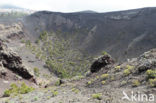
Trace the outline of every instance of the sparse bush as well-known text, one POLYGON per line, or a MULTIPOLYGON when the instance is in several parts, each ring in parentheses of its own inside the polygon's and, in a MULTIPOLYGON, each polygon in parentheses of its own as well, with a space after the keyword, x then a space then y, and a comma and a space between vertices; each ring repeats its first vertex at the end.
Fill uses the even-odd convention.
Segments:
POLYGON ((122 81, 121 83, 121 87, 122 86, 127 84, 127 81, 122 81))
POLYGON ((38 76, 39 76, 40 72, 39 74, 39 69, 35 67, 33 70, 35 75, 38 76))
POLYGON ((132 86, 134 87, 138 87, 140 85, 140 81, 136 80, 132 81, 132 86))
POLYGON ((15 83, 14 85, 14 83, 10 85, 10 89, 5 90, 3 95, 4 97, 8 97, 12 95, 25 94, 34 90, 34 88, 30 87, 29 87, 23 82, 19 88, 15 83))
POLYGON ((35 42, 36 44, 40 44, 40 40, 38 38, 35 42))
POLYGON ((149 79, 149 83, 151 87, 156 87, 156 78, 152 79, 149 79))
POLYGON ((156 78, 156 70, 147 70, 146 73, 148 78, 156 78))
POLYGON ((75 66, 75 63, 73 62, 69 62, 70 65, 75 66))
POLYGON ((9 97, 11 94, 12 93, 11 90, 7 90, 9 89, 5 90, 3 96, 5 97, 9 97))
POLYGON ((61 80, 60 79, 55 82, 55 86, 60 86, 61 84, 61 80))
POLYGON ((88 81, 87 84, 90 85, 92 84, 92 81, 88 81))
POLYGON ((80 80, 84 78, 84 76, 83 76, 79 75, 81 76, 76 76, 71 79, 75 80, 80 80))
POLYGON ((72 87, 72 91, 77 94, 78 92, 79 94, 79 89, 73 88, 72 87))
POLYGON ((37 52, 36 57, 38 59, 40 59, 42 53, 41 52, 37 52))
POLYGON ((28 93, 34 90, 34 88, 30 87, 28 87, 24 82, 20 85, 22 86, 18 89, 20 90, 19 93, 24 94, 28 93))
POLYGON ((19 89, 17 85, 13 83, 13 84, 10 85, 11 88, 6 90, 5 90, 3 95, 4 97, 8 97, 12 94, 16 95, 17 94, 19 93, 19 89))
POLYGON ((39 37, 42 41, 47 39, 47 32, 45 31, 39 35, 41 36, 39 37))
POLYGON ((49 68, 56 74, 61 78, 66 78, 70 76, 67 72, 63 67, 63 64, 55 62, 56 61, 47 60, 46 63, 49 68))
POLYGON ((118 71, 122 68, 120 66, 116 66, 115 69, 117 71, 118 71))
POLYGON ((96 76, 96 79, 99 79, 99 76, 96 76))
POLYGON ((105 51, 104 50, 101 54, 103 55, 107 55, 108 53, 105 51))
POLYGON ((102 74, 101 77, 101 79, 107 79, 109 76, 109 74, 102 74))
POLYGON ((21 40, 21 43, 25 43, 25 40, 21 40))
POLYGON ((106 81, 105 81, 100 82, 104 85, 105 83, 106 85, 106 81))
POLYGON ((92 94, 92 98, 95 99, 101 100, 102 98, 102 93, 98 93, 96 94, 92 94))
POLYGON ((110 77, 111 81, 115 80, 115 77, 113 75, 110 77))
POLYGON ((125 69, 124 72, 125 77, 126 76, 130 74, 131 73, 129 69, 125 69))
POLYGON ((125 67, 129 70, 135 69, 134 68, 134 66, 128 65, 125 67))
POLYGON ((34 99, 34 101, 37 101, 38 99, 37 95, 34 99))
POLYGON ((124 71, 124 75, 126 76, 130 74, 131 74, 131 73, 134 68, 134 66, 127 65, 125 70, 124 71))
POLYGON ((56 90, 55 90, 50 91, 52 92, 53 96, 57 96, 58 95, 58 91, 56 90))
POLYGON ((27 47, 30 47, 31 46, 31 42, 32 41, 28 40, 25 42, 27 47))

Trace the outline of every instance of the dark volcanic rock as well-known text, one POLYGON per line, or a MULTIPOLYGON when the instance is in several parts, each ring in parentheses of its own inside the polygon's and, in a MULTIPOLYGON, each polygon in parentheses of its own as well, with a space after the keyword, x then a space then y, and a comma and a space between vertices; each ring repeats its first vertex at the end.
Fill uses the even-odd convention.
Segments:
POLYGON ((2 65, 6 68, 7 68, 12 71, 16 73, 22 77, 26 79, 30 79, 34 77, 33 76, 28 69, 24 66, 23 65, 22 60, 17 54, 12 51, 8 49, 6 45, 5 46, 1 40, 0 43, 0 59, 1 65, 2 65))
POLYGON ((137 66, 138 73, 141 73, 149 69, 155 69, 156 67, 156 49, 153 49, 149 51, 144 53, 145 54, 142 54, 139 58, 138 57, 136 62, 138 63, 137 66))
POLYGON ((104 67, 110 64, 114 63, 114 61, 110 55, 105 55, 101 57, 100 57, 95 61, 94 62, 91 66, 90 70, 92 73, 97 72, 103 67, 104 67))
POLYGON ((7 36, 7 38, 12 40, 15 39, 22 39, 24 36, 24 32, 22 31, 17 32, 19 33, 11 33, 11 34, 7 36))

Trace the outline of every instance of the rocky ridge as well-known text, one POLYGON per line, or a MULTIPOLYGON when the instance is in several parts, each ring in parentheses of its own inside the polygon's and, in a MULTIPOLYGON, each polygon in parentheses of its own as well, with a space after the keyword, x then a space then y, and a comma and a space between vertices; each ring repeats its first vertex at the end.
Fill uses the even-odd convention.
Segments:
POLYGON ((4 44, 3 43, 1 39, 0 44, 0 57, 1 67, 4 68, 4 67, 16 73, 22 77, 26 79, 28 79, 28 80, 33 78, 33 73, 29 71, 31 71, 31 70, 24 66, 22 62, 22 58, 21 60, 20 56, 16 55, 18 54, 8 49, 8 47, 4 44))

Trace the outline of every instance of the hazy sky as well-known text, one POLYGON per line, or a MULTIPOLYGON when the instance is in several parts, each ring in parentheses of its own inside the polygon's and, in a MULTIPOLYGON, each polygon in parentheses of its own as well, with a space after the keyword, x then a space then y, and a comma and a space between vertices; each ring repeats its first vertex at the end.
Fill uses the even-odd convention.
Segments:
POLYGON ((138 8, 147 7, 156 7, 156 0, 0 0, 0 5, 7 4, 15 5, 20 7, 35 10, 48 10, 53 11, 70 12, 86 10, 92 10, 100 12, 104 12, 113 11, 122 10, 138 8))

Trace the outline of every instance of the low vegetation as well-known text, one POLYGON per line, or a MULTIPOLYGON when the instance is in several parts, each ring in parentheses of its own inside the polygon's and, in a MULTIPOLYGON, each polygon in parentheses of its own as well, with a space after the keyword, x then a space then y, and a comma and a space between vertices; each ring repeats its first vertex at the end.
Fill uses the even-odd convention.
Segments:
POLYGON ((133 88, 134 87, 138 87, 140 85, 140 81, 138 80, 133 80, 132 83, 133 88))
MULTIPOLYGON (((91 59, 85 58, 89 56, 83 56, 81 52, 79 50, 75 49, 72 48, 71 44, 71 40, 66 40, 62 37, 59 35, 61 35, 61 31, 59 32, 53 32, 49 33, 45 31, 41 33, 39 37, 36 41, 35 43, 31 43, 31 41, 29 40, 25 41, 25 43, 26 47, 32 51, 32 53, 36 55, 36 58, 41 60, 45 62, 47 67, 48 67, 50 71, 55 73, 58 77, 63 78, 70 78, 77 75, 84 75, 85 72, 87 72, 87 68, 89 67, 91 62, 89 60, 91 59)), ((38 73, 37 74, 38 76, 38 73)))
POLYGON ((16 95, 15 96, 19 94, 25 94, 30 92, 34 90, 34 88, 28 86, 23 82, 20 87, 15 84, 14 83, 10 85, 10 89, 5 90, 3 95, 4 97, 8 97, 12 95, 16 95))
POLYGON ((108 53, 106 51, 102 51, 101 55, 102 54, 103 55, 107 55, 108 53))
POLYGON ((52 92, 53 96, 57 96, 58 95, 58 91, 56 90, 51 90, 51 94, 52 92))
POLYGON ((117 71, 121 70, 121 67, 120 66, 116 66, 115 69, 117 71))
POLYGON ((134 66, 127 65, 125 70, 124 71, 124 75, 126 76, 130 74, 131 74, 131 73, 134 68, 134 66))
POLYGON ((101 77, 101 79, 107 79, 109 76, 109 74, 102 74, 101 77))
POLYGON ((55 82, 55 86, 60 86, 61 84, 61 80, 60 79, 55 82))
POLYGON ((101 100, 102 98, 102 93, 95 93, 97 94, 92 94, 92 98, 95 99, 101 100))
POLYGON ((34 70, 34 74, 37 76, 39 76, 40 73, 38 68, 35 67, 33 70, 34 70))
POLYGON ((120 85, 123 86, 127 84, 127 81, 123 80, 124 81, 121 81, 120 85))
POLYGON ((146 71, 147 76, 148 80, 150 78, 156 78, 156 70, 150 70, 152 69, 146 71))
POLYGON ((147 78, 150 86, 152 87, 156 87, 156 70, 155 70, 150 69, 146 71, 147 78))
POLYGON ((105 83, 106 85, 106 81, 105 81, 100 82, 104 85, 105 83))
POLYGON ((88 81, 87 84, 90 85, 92 84, 92 81, 88 81))
POLYGON ((79 89, 75 88, 72 88, 72 92, 76 93, 75 94, 79 93, 79 89))
POLYGON ((130 74, 132 72, 128 69, 125 69, 124 72, 125 77, 126 76, 130 74))
POLYGON ((156 87, 156 78, 152 79, 149 79, 149 83, 151 87, 156 87))

